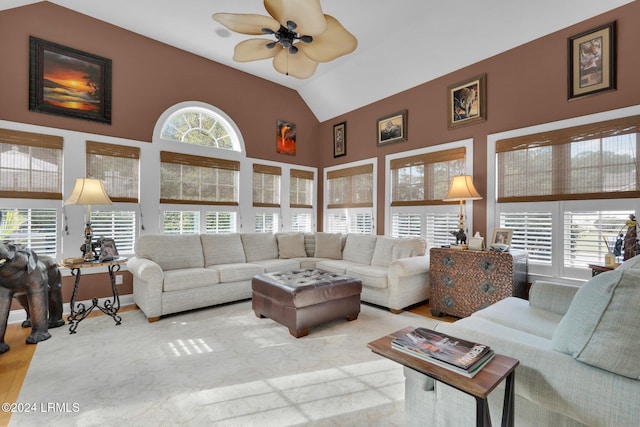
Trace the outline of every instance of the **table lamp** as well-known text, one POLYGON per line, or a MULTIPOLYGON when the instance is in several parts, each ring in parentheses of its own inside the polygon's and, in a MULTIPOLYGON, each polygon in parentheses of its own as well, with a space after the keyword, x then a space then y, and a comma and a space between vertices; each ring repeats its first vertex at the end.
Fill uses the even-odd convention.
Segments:
POLYGON ((85 242, 81 248, 85 262, 94 260, 92 244, 93 233, 91 225, 91 205, 110 205, 112 202, 107 195, 101 180, 89 178, 77 178, 72 192, 68 199, 63 203, 66 205, 87 205, 86 216, 86 224, 84 232, 85 242))
POLYGON ((451 182, 449 191, 443 200, 444 201, 459 201, 460 205, 459 218, 458 223, 459 229, 457 233, 452 232, 456 237, 456 243, 460 242, 462 244, 466 243, 465 226, 463 208, 463 202, 467 200, 480 200, 482 198, 476 190, 472 181, 472 177, 468 175, 460 175, 454 177, 451 182))

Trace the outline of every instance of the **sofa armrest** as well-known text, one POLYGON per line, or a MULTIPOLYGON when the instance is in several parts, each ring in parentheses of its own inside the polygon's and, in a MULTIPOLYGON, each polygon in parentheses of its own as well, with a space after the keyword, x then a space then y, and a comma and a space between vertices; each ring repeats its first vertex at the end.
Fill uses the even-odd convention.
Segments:
POLYGON ((149 319, 156 319, 162 315, 162 299, 164 275, 163 271, 159 265, 153 261, 148 259, 137 257, 132 257, 127 262, 127 268, 131 273, 133 277, 133 289, 134 301, 137 305, 149 319))
POLYGON ((530 291, 529 300, 530 306, 546 310, 558 314, 565 315, 575 295, 579 288, 579 286, 541 281, 537 281, 533 283, 530 291))
POLYGON ((389 264, 388 275, 396 277, 404 277, 417 275, 429 272, 429 256, 425 255, 426 256, 418 256, 398 259, 393 261, 389 264))

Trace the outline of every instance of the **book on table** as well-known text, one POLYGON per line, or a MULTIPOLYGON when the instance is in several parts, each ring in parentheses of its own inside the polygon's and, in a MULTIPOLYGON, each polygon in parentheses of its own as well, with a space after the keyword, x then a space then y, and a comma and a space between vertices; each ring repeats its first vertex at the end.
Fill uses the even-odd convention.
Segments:
POLYGON ((486 345, 462 339, 426 328, 417 328, 412 331, 400 337, 395 338, 392 342, 392 348, 419 358, 470 378, 476 375, 494 356, 493 350, 486 345))

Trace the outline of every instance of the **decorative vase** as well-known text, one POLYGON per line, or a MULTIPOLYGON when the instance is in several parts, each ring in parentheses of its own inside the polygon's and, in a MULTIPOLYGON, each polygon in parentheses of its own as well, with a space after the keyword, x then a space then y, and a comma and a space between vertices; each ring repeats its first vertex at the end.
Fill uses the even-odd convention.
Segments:
POLYGON ((610 250, 605 256, 605 265, 608 266, 615 266, 616 262, 615 261, 615 256, 610 250))

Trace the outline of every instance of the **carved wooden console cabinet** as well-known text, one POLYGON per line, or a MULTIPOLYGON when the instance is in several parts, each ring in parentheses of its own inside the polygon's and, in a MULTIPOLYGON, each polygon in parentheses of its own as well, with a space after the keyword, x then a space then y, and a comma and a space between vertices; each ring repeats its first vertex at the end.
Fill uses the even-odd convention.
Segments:
POLYGON ((507 297, 514 296, 527 299, 528 289, 527 281, 528 265, 528 255, 526 251, 513 251, 505 253, 486 251, 461 250, 445 248, 431 248, 430 253, 430 281, 431 291, 429 304, 431 313, 436 316, 445 314, 458 317, 467 317, 472 313, 507 297))

